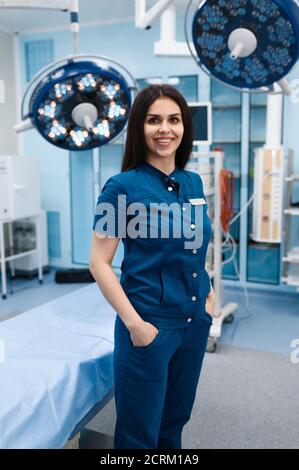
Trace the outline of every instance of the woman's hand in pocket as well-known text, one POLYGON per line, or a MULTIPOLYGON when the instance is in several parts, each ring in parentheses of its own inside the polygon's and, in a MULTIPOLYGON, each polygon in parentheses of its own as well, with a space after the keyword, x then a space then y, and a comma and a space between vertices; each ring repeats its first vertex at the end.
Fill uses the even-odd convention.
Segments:
POLYGON ((137 326, 130 329, 130 335, 133 345, 139 347, 144 347, 149 345, 155 338, 158 333, 158 329, 153 325, 149 322, 141 321, 137 326))
POLYGON ((213 288, 211 284, 211 287, 210 292, 206 299, 205 308, 206 312, 213 317, 214 313, 215 299, 215 293, 213 288))

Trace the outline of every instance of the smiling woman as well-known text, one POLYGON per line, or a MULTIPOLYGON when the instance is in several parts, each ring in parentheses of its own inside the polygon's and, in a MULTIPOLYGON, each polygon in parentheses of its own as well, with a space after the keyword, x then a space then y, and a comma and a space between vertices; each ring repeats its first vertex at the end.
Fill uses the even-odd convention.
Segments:
POLYGON ((118 313, 115 324, 114 378, 117 418, 114 443, 116 448, 181 448, 181 436, 183 428, 190 418, 212 319, 208 311, 212 311, 213 290, 205 267, 206 252, 211 233, 211 226, 207 213, 207 206, 200 175, 184 169, 191 153, 193 136, 191 115, 185 99, 177 90, 167 85, 152 85, 139 93, 134 102, 129 116, 126 146, 121 173, 110 178, 106 183, 99 198, 93 228, 95 232, 91 252, 90 269, 104 295, 118 313), (111 268, 111 263, 120 238, 124 245, 124 257, 121 268, 122 274, 119 283, 111 268), (99 210, 102 203, 108 203, 115 209, 107 220, 115 229, 104 230, 101 223, 105 215, 99 210), (188 229, 194 236, 194 242, 187 245, 184 230, 178 236, 173 236, 178 221, 183 228, 187 223, 188 229), (144 209, 144 216, 138 220, 138 231, 144 228, 144 234, 135 235, 134 211, 139 210, 141 205, 144 209), (154 204, 156 217, 154 223, 149 210, 154 204), (167 236, 163 236, 163 229, 166 225, 170 227, 167 236), (173 210, 157 211, 157 205, 173 210))

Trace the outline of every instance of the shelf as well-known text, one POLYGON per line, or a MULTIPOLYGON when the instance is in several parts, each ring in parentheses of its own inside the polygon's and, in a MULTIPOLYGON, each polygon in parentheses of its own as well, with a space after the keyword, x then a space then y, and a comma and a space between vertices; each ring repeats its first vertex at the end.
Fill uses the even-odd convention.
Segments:
POLYGON ((299 208, 295 207, 293 208, 289 208, 284 210, 285 215, 286 214, 299 216, 299 208))
POLYGON ((291 286, 294 286, 299 287, 299 277, 293 276, 286 276, 281 278, 282 282, 283 282, 291 286))
POLYGON ((230 109, 239 109, 241 108, 241 104, 239 105, 224 105, 212 104, 212 108, 215 109, 225 109, 223 110, 230 109))
POLYGON ((287 256, 283 257, 283 261, 285 262, 294 263, 299 263, 299 247, 295 247, 287 253, 287 256))
POLYGON ((15 259, 21 258, 38 252, 38 251, 35 247, 35 249, 26 250, 26 251, 20 249, 18 249, 9 248, 5 250, 5 261, 9 261, 15 259))
POLYGON ((251 102, 250 107, 258 107, 263 108, 267 107, 267 103, 263 104, 265 103, 252 103, 251 102))
POLYGON ((260 249, 269 249, 273 248, 278 249, 280 245, 280 243, 273 243, 261 242, 257 242, 253 240, 251 240, 250 242, 249 240, 248 247, 250 247, 260 249))
POLYGON ((285 181, 290 182, 299 181, 299 174, 297 175, 290 175, 290 176, 285 178, 285 181))
POLYGON ((239 144, 240 146, 241 142, 240 140, 229 141, 219 140, 214 140, 213 143, 213 145, 218 144, 216 145, 223 144, 239 144))

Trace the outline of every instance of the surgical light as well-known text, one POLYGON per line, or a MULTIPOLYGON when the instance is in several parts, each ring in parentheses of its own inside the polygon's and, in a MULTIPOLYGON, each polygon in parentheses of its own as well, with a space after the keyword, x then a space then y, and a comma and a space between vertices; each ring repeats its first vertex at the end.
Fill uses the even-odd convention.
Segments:
POLYGON ((196 61, 208 74, 213 76, 225 84, 250 91, 269 91, 275 82, 279 83, 288 73, 297 61, 299 57, 299 8, 295 0, 207 0, 196 3, 196 9, 192 24, 192 39, 197 57, 190 46, 187 23, 192 6, 194 0, 191 0, 187 8, 185 25, 187 40, 192 54, 196 61))
POLYGON ((111 59, 88 56, 79 55, 63 59, 41 70, 29 84, 25 93, 22 105, 22 123, 15 127, 18 132, 35 126, 40 134, 49 142, 61 148, 71 150, 86 150, 103 145, 118 137, 125 127, 136 87, 133 77, 121 66, 117 64, 122 70, 121 74, 115 67, 116 62, 113 62, 113 67, 108 63, 111 59), (28 113, 24 113, 25 104, 28 108, 28 113), (132 81, 131 87, 127 81, 132 81))

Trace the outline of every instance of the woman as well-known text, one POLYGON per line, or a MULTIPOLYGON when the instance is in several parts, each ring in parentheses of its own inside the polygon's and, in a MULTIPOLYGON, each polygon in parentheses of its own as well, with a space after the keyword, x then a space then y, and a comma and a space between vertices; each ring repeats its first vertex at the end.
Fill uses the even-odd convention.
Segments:
POLYGON ((130 113, 122 172, 107 181, 99 198, 93 227, 94 231, 90 259, 90 269, 104 296, 116 311, 114 363, 115 398, 117 417, 114 442, 116 448, 181 448, 181 436, 183 428, 190 418, 212 318, 214 295, 208 275, 205 270, 205 258, 211 231, 201 178, 198 174, 184 170, 191 152, 193 136, 191 115, 185 100, 177 90, 167 85, 152 85, 140 92, 135 100, 130 113), (122 274, 119 282, 111 267, 112 260, 121 237, 124 244, 124 258, 121 266, 122 274))

